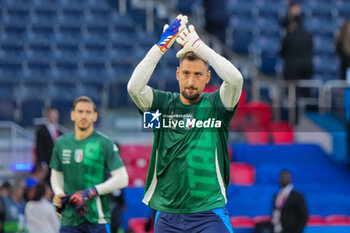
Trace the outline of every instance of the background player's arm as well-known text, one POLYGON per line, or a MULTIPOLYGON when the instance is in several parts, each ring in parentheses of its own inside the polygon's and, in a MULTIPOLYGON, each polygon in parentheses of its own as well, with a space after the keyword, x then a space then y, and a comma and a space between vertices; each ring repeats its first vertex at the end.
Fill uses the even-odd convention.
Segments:
POLYGON ((63 172, 58 171, 54 169, 51 169, 51 177, 50 179, 52 188, 55 195, 61 194, 65 194, 64 191, 64 177, 63 172))
POLYGON ((50 177, 51 185, 52 189, 55 195, 54 194, 53 203, 54 205, 60 208, 62 207, 61 200, 61 198, 65 196, 64 189, 64 179, 63 172, 60 172, 54 169, 52 169, 51 172, 51 179, 50 177))
POLYGON ((243 78, 239 70, 228 60, 217 53, 203 42, 200 39, 193 26, 190 24, 189 28, 184 30, 179 36, 177 40, 178 43, 184 47, 177 53, 177 57, 182 57, 188 52, 193 52, 211 65, 220 78, 224 81, 220 88, 220 97, 224 105, 227 110, 232 110, 237 104, 239 100, 241 93, 243 85, 243 78))

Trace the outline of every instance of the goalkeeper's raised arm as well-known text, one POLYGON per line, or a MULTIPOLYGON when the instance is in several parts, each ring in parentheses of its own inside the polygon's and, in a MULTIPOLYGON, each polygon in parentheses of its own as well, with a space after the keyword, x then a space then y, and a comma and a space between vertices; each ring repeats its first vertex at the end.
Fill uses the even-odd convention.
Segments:
POLYGON ((163 33, 162 33, 160 41, 152 47, 145 57, 138 65, 135 69, 130 80, 128 84, 128 91, 131 97, 138 107, 143 111, 148 109, 152 106, 153 94, 152 90, 147 84, 157 64, 161 58, 164 53, 170 48, 175 41, 179 33, 181 33, 185 28, 188 21, 187 16, 178 15, 176 19, 169 25, 164 25, 163 33))
POLYGON ((220 97, 223 103, 227 110, 232 110, 237 104, 239 100, 241 93, 243 85, 243 78, 239 70, 228 60, 217 53, 212 49, 205 44, 199 37, 193 25, 191 25, 181 32, 176 40, 183 48, 175 55, 179 58, 183 57, 186 54, 191 52, 195 54, 206 62, 211 65, 220 78, 224 81, 220 88, 220 97))

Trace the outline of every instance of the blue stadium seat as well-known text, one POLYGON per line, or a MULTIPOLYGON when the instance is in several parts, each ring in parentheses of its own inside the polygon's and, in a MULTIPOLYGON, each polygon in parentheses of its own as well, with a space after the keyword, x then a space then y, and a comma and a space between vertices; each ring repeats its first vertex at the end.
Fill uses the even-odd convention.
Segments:
POLYGON ((50 56, 51 60, 56 63, 77 63, 77 52, 73 50, 65 50, 55 49, 51 51, 50 56))
POLYGON ((176 76, 176 67, 166 66, 164 67, 158 67, 156 68, 152 77, 152 79, 158 79, 159 81, 164 80, 169 81, 177 81, 176 76))
MULTIPOLYGON (((49 77, 45 76, 46 71, 45 69, 31 68, 22 68, 17 71, 17 73, 19 81, 24 87, 29 88, 40 88, 40 90, 46 88, 48 83, 48 78, 49 77)), ((23 93, 28 95, 26 96, 30 96, 31 95, 27 93, 23 93)), ((39 95, 41 94, 40 92, 39 95)))
POLYGON ((326 75, 330 76, 337 77, 338 73, 339 66, 339 62, 334 56, 322 55, 316 55, 313 57, 314 73, 316 75, 326 75))
POLYGON ((253 30, 255 29, 256 20, 251 17, 247 16, 243 17, 235 15, 232 15, 230 18, 229 26, 235 30, 236 29, 253 30))
POLYGON ((29 22, 28 24, 29 28, 33 30, 34 31, 45 31, 49 32, 53 31, 54 21, 55 23, 54 18, 52 15, 48 14, 32 14, 29 18, 29 22))
POLYGON ((32 69, 39 69, 44 70, 49 68, 50 67, 49 52, 44 50, 35 50, 27 49, 25 50, 24 50, 21 56, 23 65, 27 68, 32 69))
POLYGON ((120 82, 127 83, 131 76, 133 71, 131 66, 130 69, 121 68, 121 67, 116 66, 114 67, 109 67, 104 70, 104 76, 105 76, 107 80, 111 80, 113 82, 120 82))
POLYGON ((165 65, 169 66, 174 67, 176 68, 179 64, 179 58, 176 57, 176 54, 178 50, 174 49, 176 48, 172 48, 170 49, 164 54, 162 58, 161 63, 165 63, 165 65))
POLYGON ((85 28, 90 31, 101 32, 107 32, 109 27, 108 17, 105 15, 100 15, 89 13, 85 13, 83 17, 82 18, 82 23, 85 28))
POLYGON ((0 69, 5 68, 15 70, 20 68, 21 66, 21 61, 17 53, 12 51, 6 51, 2 50, 4 51, 0 51, 0 69))
POLYGON ((57 6, 59 9, 60 7, 62 11, 71 13, 72 14, 80 14, 83 12, 85 5, 86 4, 82 4, 82 2, 78 0, 60 0, 57 2, 57 6))
POLYGON ((261 54, 261 60, 260 71, 266 74, 271 75, 275 75, 277 72, 277 66, 279 62, 279 54, 274 51, 262 51, 261 54))
POLYGON ((123 81, 118 79, 119 80, 112 81, 109 86, 109 92, 108 107, 111 108, 124 107, 131 106, 135 106, 127 91, 127 80, 123 81))
POLYGON ((81 34, 81 42, 87 47, 99 49, 104 49, 107 43, 107 37, 106 33, 92 32, 86 32, 81 34))
POLYGON ((333 16, 335 13, 335 6, 331 1, 311 0, 309 1, 307 1, 303 2, 302 7, 304 11, 305 11, 307 15, 312 15, 313 17, 324 18, 329 20, 333 18, 333 16))
POLYGON ((110 8, 107 2, 108 1, 92 0, 87 0, 86 5, 86 6, 89 10, 91 12, 95 13, 106 14, 110 12, 110 8))
POLYGON ((285 10, 285 5, 279 1, 273 1, 263 0, 261 1, 257 1, 255 6, 258 10, 258 13, 259 17, 268 18, 277 22, 278 22, 281 17, 282 14, 285 10))
POLYGON ((51 41, 50 35, 49 33, 39 32, 40 33, 34 32, 28 32, 24 38, 27 44, 31 47, 47 49, 49 48, 51 41))
POLYGON ((228 2, 228 11, 229 15, 233 15, 237 17, 252 17, 253 15, 257 15, 256 1, 252 0, 238 1, 240 0, 231 0, 229 1, 228 2))
POLYGON ((253 49, 259 49, 263 51, 267 50, 271 51, 271 50, 276 52, 279 50, 280 46, 280 38, 278 37, 267 35, 265 36, 259 36, 255 37, 252 43, 253 47, 253 49))
POLYGON ((135 24, 131 17, 127 16, 128 15, 122 16, 121 15, 114 13, 113 12, 110 16, 109 23, 110 21, 110 26, 116 30, 116 31, 120 31, 120 30, 124 31, 133 32, 135 29, 135 24))
POLYGON ((26 24, 22 23, 27 21, 27 17, 23 15, 19 15, 11 16, 6 14, 2 14, 2 17, 0 17, 0 24, 6 32, 14 32, 21 33, 25 32, 26 28, 26 24))
POLYGON ((79 32, 81 29, 82 22, 82 18, 79 16, 70 14, 58 13, 56 17, 56 25, 58 26, 59 30, 63 29, 64 30, 75 32, 79 32))
POLYGON ((281 37, 280 36, 280 26, 278 23, 278 21, 272 18, 266 17, 258 17, 255 21, 255 28, 257 31, 259 35, 263 35, 270 36, 277 38, 281 37))
POLYGON ((277 66, 279 63, 279 47, 280 43, 279 38, 266 36, 262 36, 255 38, 252 43, 252 46, 250 52, 250 56, 252 57, 253 61, 258 68, 259 66, 259 70, 264 73, 271 75, 275 75, 277 71, 277 66))
POLYGON ((253 39, 253 35, 254 33, 252 30, 248 29, 242 29, 238 28, 240 29, 234 29, 232 35, 232 43, 231 48, 236 52, 240 54, 247 54, 248 52, 249 47, 253 39))
POLYGON ((49 81, 47 82, 51 84, 52 84, 52 86, 57 88, 64 87, 75 87, 77 82, 77 80, 75 72, 76 69, 72 69, 59 67, 57 68, 52 68, 48 70, 47 70, 46 74, 49 81))
POLYGON ((14 1, 10 0, 2 0, 0 5, 2 10, 6 10, 6 12, 11 13, 22 14, 26 14, 28 11, 29 6, 28 1, 22 0, 18 0, 14 1))
POLYGON ((45 107, 45 100, 48 96, 42 97, 47 93, 46 88, 26 88, 21 90, 23 96, 21 98, 20 103, 20 111, 21 115, 20 124, 24 125, 25 126, 32 125, 33 123, 33 119, 35 118, 42 117, 42 114, 45 107))
POLYGON ((132 49, 133 45, 132 43, 133 41, 129 39, 132 38, 132 33, 130 33, 122 31, 116 31, 108 33, 108 40, 107 42, 111 44, 114 48, 119 48, 132 49))
POLYGON ((136 42, 139 46, 144 47, 150 49, 159 39, 160 38, 156 38, 154 34, 150 34, 144 31, 136 31, 134 35, 134 39, 135 37, 137 42, 136 42))
POLYGON ((16 70, 9 68, 5 67, 7 68, 0 68, 0 86, 11 89, 17 85, 18 85, 18 79, 16 74, 16 70))
POLYGON ((334 51, 334 38, 332 37, 320 35, 316 35, 318 36, 314 36, 314 53, 318 55, 323 55, 321 54, 328 55, 333 55, 334 51))
POLYGON ((92 87, 96 88, 99 92, 101 92, 104 86, 108 81, 108 77, 103 69, 98 70, 91 68, 79 68, 78 70, 77 68, 76 76, 78 81, 80 85, 87 87, 92 87))
POLYGON ((78 60, 82 62, 83 63, 85 67, 89 66, 93 66, 100 67, 102 70, 104 67, 105 59, 104 54, 104 50, 102 50, 96 49, 98 50, 92 49, 85 49, 81 51, 81 52, 78 56, 78 60))
POLYGON ((338 28, 337 21, 324 18, 309 17, 305 19, 305 26, 307 30, 314 34, 333 34, 337 32, 338 28))
POLYGON ((53 15, 55 14, 57 8, 57 4, 56 1, 38 0, 30 0, 30 6, 34 11, 36 13, 43 13, 53 15))
POLYGON ((81 42, 79 37, 78 35, 80 34, 69 31, 64 31, 66 32, 58 32, 53 34, 52 38, 52 42, 57 49, 64 49, 68 50, 77 51, 78 49, 79 43, 81 42))
POLYGON ((202 5, 201 0, 194 0, 190 1, 184 0, 177 0, 176 2, 176 6, 177 10, 184 14, 191 14, 193 9, 195 6, 199 6, 201 3, 202 5))
MULTIPOLYGON (((17 107, 16 102, 16 95, 17 95, 15 87, 18 85, 18 80, 13 76, 8 76, 6 77, 0 76, 0 121, 3 120, 12 120, 13 122, 14 118, 15 108, 17 107)), ((0 75, 4 74, 0 72, 0 75)))
POLYGON ((59 111, 60 115, 60 120, 58 121, 62 124, 70 122, 70 111, 71 111, 74 99, 73 94, 76 90, 76 87, 71 88, 69 87, 51 87, 49 91, 50 101, 50 106, 55 108, 59 111))
POLYGON ((21 37, 16 34, 11 33, 7 33, 3 32, 1 33, 0 34, 0 48, 6 50, 6 48, 9 49, 14 48, 21 49, 23 42, 21 37))
POLYGON ((131 55, 132 57, 133 51, 132 49, 121 47, 123 48, 114 48, 108 49, 105 51, 105 55, 104 55, 106 60, 111 62, 115 61, 119 62, 118 61, 122 64, 124 59, 129 63, 132 63, 132 61, 130 58, 131 55))
MULTIPOLYGON (((9 95, 2 95, 5 93, 0 93, 0 121, 15 121, 15 112, 17 107, 15 99, 9 95)), ((0 88, 0 92, 3 92, 3 90, 4 89, 0 88)))

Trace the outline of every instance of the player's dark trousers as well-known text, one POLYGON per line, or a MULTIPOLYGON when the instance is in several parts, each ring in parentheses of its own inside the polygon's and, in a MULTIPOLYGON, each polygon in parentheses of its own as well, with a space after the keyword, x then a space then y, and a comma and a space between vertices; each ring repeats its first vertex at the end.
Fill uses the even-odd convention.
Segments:
POLYGON ((213 210, 205 211, 197 213, 185 214, 178 214, 161 212, 157 212, 156 216, 154 233, 218 233, 233 233, 233 231, 226 208, 219 208, 213 210))
POLYGON ((75 227, 69 226, 62 226, 60 229, 60 233, 111 233, 110 226, 109 224, 92 224, 88 222, 85 222, 75 227))

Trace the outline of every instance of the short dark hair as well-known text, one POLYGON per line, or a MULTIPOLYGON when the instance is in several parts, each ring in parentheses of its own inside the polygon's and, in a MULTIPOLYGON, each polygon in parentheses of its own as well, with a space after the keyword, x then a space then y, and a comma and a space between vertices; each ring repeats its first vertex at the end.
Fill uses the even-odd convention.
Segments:
POLYGON ((209 69, 209 65, 208 62, 207 62, 192 52, 187 52, 185 55, 180 58, 180 64, 185 60, 195 61, 196 60, 202 60, 209 69))
POLYGON ((71 110, 74 110, 77 104, 77 103, 82 102, 84 102, 91 103, 93 106, 94 111, 96 112, 96 106, 92 99, 86 96, 81 96, 77 98, 76 98, 73 103, 73 109, 71 110))
POLYGON ((33 188, 33 195, 31 200, 35 201, 39 201, 45 194, 46 190, 46 185, 42 183, 40 183, 38 184, 31 188, 33 188))
POLYGON ((291 2, 290 1, 288 5, 289 9, 291 7, 297 6, 300 6, 300 3, 296 1, 292 1, 291 2))
POLYGON ((10 190, 11 188, 11 184, 7 179, 0 187, 0 189, 5 189, 10 190))

